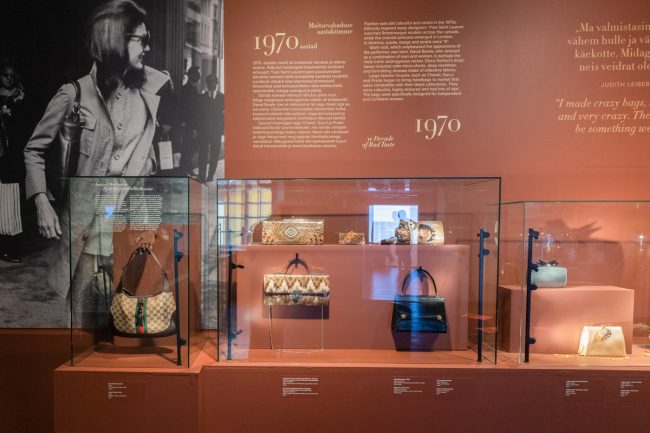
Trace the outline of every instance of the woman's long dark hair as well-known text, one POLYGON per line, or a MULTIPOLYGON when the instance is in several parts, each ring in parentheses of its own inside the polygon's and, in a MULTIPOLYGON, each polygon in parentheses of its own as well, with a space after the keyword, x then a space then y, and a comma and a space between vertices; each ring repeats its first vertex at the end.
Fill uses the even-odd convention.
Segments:
POLYGON ((127 88, 140 88, 144 82, 144 70, 130 70, 125 74, 129 64, 127 45, 128 39, 126 35, 133 32, 137 26, 146 22, 147 15, 145 10, 131 0, 114 0, 96 7, 87 23, 88 41, 88 49, 97 66, 97 84, 103 96, 106 98, 115 90, 121 79, 127 88))

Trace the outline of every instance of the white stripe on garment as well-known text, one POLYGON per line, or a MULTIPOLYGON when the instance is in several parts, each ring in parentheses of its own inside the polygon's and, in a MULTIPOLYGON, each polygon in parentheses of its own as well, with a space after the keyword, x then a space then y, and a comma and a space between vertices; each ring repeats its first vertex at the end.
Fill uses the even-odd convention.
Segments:
POLYGON ((8 235, 12 236, 22 232, 22 227, 20 211, 20 191, 18 183, 0 183, 0 235, 8 235))

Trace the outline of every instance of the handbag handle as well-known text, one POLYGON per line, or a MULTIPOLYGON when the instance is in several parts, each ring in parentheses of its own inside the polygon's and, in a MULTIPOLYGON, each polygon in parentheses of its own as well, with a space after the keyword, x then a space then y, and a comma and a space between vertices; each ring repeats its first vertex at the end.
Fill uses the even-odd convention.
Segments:
POLYGON ((170 288, 167 274, 154 252, 150 250, 147 246, 143 246, 141 245, 134 250, 131 254, 127 262, 124 267, 123 267, 118 285, 116 289, 116 293, 123 291, 133 296, 134 294, 128 290, 123 287, 123 278, 126 271, 132 263, 135 257, 143 254, 147 254, 152 257, 154 261, 160 269, 162 273, 163 277, 163 292, 169 292, 170 288))
POLYGON ((414 272, 416 272, 421 282, 426 276, 430 279, 433 284, 433 287, 435 292, 435 296, 438 296, 438 292, 435 280, 430 273, 426 270, 420 266, 417 268, 415 268, 410 271, 403 281, 401 291, 402 295, 405 295, 407 284, 410 280, 414 272))
POLYGON ((288 265, 287 266, 284 271, 284 274, 287 274, 292 265, 293 266, 297 267, 296 268, 299 266, 303 266, 306 270, 308 274, 312 274, 307 264, 304 260, 299 257, 299 254, 296 253, 295 258, 289 261, 288 265))

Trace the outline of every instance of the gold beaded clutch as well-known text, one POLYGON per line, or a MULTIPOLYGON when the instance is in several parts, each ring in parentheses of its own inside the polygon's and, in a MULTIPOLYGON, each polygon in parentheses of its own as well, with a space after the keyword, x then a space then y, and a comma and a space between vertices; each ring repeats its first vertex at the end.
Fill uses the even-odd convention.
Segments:
POLYGON ((365 235, 366 234, 352 231, 345 233, 338 233, 338 240, 339 244, 346 245, 361 245, 365 244, 365 235))
POLYGON ((262 243, 269 245, 319 245, 323 244, 324 236, 324 220, 294 219, 284 219, 282 220, 268 220, 262 221, 262 243))

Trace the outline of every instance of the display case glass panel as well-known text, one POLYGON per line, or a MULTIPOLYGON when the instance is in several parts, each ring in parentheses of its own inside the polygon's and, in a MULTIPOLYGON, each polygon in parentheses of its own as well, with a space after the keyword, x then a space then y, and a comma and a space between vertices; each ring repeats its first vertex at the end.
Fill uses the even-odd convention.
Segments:
POLYGON ((69 257, 71 316, 72 364, 82 366, 121 367, 189 367, 209 340, 208 322, 209 290, 202 290, 209 270, 203 258, 209 256, 206 219, 201 209, 207 193, 202 185, 188 178, 139 177, 76 177, 69 180, 69 257))
POLYGON ((650 232, 650 201, 554 201, 550 202, 513 202, 502 205, 499 305, 499 356, 529 363, 598 366, 650 366, 650 256, 646 237, 650 232), (538 287, 530 291, 529 303, 527 281, 529 254, 531 263, 537 267, 537 271, 531 269, 530 283, 538 287), (526 356, 527 327, 530 342, 526 356), (532 237, 529 245, 529 229, 532 237))
POLYGON ((463 363, 494 362, 496 357, 496 304, 498 243, 494 234, 484 236, 485 252, 479 265, 480 229, 491 233, 499 223, 500 178, 419 178, 415 179, 226 179, 218 182, 219 284, 219 361, 239 360, 266 362, 463 363))

